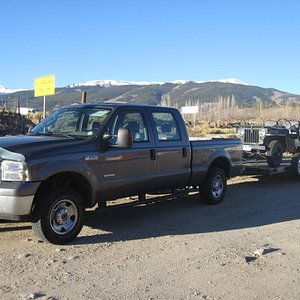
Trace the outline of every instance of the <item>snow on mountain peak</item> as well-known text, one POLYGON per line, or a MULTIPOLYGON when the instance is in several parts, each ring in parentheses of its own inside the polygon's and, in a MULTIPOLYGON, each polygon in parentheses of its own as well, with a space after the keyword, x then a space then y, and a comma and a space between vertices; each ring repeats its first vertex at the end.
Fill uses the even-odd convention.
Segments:
POLYGON ((178 84, 185 84, 188 82, 202 83, 211 82, 219 82, 237 84, 248 85, 248 83, 247 83, 235 78, 228 78, 226 79, 217 80, 197 81, 182 80, 166 81, 162 82, 158 81, 158 82, 139 81, 135 81, 113 80, 94 80, 83 82, 78 83, 74 83, 70 85, 67 85, 68 88, 72 88, 84 86, 94 86, 109 87, 114 86, 135 85, 162 85, 167 83, 178 84))
POLYGON ((153 82, 137 81, 133 81, 115 80, 94 80, 90 81, 76 83, 66 86, 71 88, 83 86, 99 86, 106 87, 115 86, 134 85, 149 85, 164 84, 164 82, 153 82))
POLYGON ((1 85, 0 86, 0 94, 8 94, 21 91, 23 91, 26 89, 7 89, 5 86, 1 85))
POLYGON ((236 78, 226 78, 228 79, 223 79, 217 80, 207 81, 210 82, 215 82, 230 83, 234 84, 249 85, 249 84, 236 78))

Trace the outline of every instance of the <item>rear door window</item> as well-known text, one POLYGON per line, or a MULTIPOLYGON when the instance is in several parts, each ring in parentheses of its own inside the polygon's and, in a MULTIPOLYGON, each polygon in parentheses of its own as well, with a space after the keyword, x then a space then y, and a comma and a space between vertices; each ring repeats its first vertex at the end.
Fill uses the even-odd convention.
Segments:
POLYGON ((155 132, 159 141, 174 141, 179 140, 181 139, 179 131, 178 126, 172 114, 168 112, 152 112, 152 116, 155 124, 155 132))

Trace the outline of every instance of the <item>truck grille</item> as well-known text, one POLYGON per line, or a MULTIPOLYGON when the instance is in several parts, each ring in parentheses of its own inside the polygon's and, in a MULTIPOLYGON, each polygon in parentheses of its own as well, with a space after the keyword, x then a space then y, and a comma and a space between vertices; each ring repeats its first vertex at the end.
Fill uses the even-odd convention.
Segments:
POLYGON ((259 129, 245 129, 244 139, 244 143, 257 144, 259 144, 259 129))

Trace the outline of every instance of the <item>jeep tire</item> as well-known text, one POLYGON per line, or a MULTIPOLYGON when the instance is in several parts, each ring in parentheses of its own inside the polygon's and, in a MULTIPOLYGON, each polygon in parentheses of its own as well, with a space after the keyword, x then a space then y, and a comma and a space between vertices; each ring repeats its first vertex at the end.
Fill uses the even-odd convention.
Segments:
POLYGON ((296 176, 300 175, 300 152, 299 154, 298 152, 294 154, 291 161, 291 167, 292 175, 296 175, 296 176))
POLYGON ((269 149, 267 152, 267 162, 270 167, 277 167, 281 164, 283 155, 283 147, 280 141, 276 140, 272 140, 268 145, 269 149))

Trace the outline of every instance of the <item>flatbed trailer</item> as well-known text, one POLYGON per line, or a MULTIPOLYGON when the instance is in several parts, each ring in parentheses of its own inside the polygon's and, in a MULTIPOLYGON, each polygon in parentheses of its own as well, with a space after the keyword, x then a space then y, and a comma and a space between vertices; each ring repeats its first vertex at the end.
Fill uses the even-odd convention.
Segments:
POLYGON ((260 157, 256 157, 253 159, 248 159, 243 161, 242 175, 261 175, 270 177, 277 174, 283 174, 285 173, 289 175, 300 175, 300 165, 299 161, 300 157, 300 153, 296 153, 292 156, 290 157, 285 157, 279 167, 270 167, 265 159, 263 159, 260 157))

